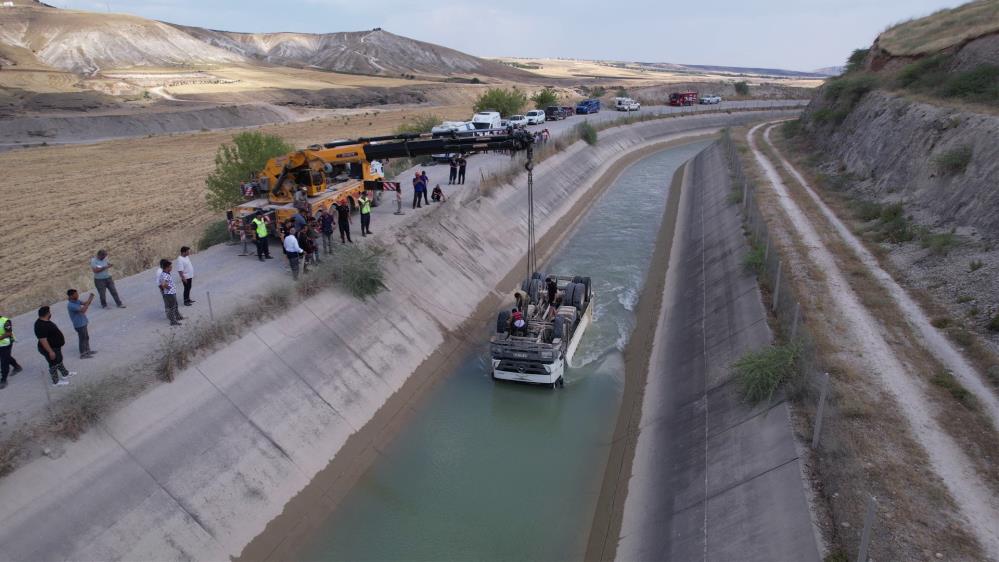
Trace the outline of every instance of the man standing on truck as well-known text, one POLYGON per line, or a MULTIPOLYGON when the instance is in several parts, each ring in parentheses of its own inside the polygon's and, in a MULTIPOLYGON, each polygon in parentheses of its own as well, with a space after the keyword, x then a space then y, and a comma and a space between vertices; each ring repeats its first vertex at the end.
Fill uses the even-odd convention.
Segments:
POLYGON ((368 192, 364 191, 361 195, 358 201, 360 208, 361 225, 362 233, 362 238, 368 234, 371 234, 370 228, 371 208, 371 201, 368 197, 368 192))
POLYGON ((94 284, 100 297, 101 308, 107 308, 106 292, 110 292, 118 308, 126 308, 119 297, 111 275, 109 269, 114 266, 108 260, 109 253, 104 249, 99 249, 95 257, 91 258, 90 265, 94 278, 94 284))
POLYGON ((6 388, 7 383, 7 379, 12 366, 15 375, 23 370, 19 363, 12 357, 12 349, 14 341, 14 337, 11 319, 0 314, 0 389, 6 388))
POLYGON ((458 157, 458 183, 463 185, 465 182, 466 171, 467 161, 464 155, 458 157))
POLYGON ((257 210, 251 222, 254 229, 255 242, 257 249, 257 255, 260 262, 266 259, 273 259, 269 252, 268 233, 268 228, 265 220, 262 215, 261 211, 257 210))

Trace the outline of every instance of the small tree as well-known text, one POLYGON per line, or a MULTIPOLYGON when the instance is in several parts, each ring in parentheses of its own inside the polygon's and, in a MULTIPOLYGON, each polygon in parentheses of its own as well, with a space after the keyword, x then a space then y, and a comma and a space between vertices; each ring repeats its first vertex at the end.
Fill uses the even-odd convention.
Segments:
POLYGON ((422 114, 414 117, 410 120, 397 126, 395 130, 396 134, 415 133, 423 133, 430 132, 433 127, 441 123, 442 119, 439 115, 433 114, 422 114))
POLYGON ((536 109, 543 109, 549 106, 553 106, 558 104, 559 97, 557 91, 551 87, 545 87, 533 95, 530 99, 535 105, 536 109))
POLYGON ((206 198, 209 208, 215 211, 222 211, 230 208, 243 199, 239 187, 241 181, 246 181, 254 173, 259 172, 270 158, 292 152, 295 148, 279 136, 254 131, 238 133, 233 137, 233 145, 224 144, 219 147, 215 159, 215 169, 205 180, 207 190, 206 198))
POLYGON ((606 94, 606 89, 601 86, 596 86, 589 90, 589 94, 591 98, 600 98, 606 94))
POLYGON ((488 110, 494 110, 500 112, 503 116, 519 113, 526 104, 528 100, 526 95, 517 88, 514 87, 508 90, 501 88, 490 88, 477 99, 473 107, 476 112, 488 110))
POLYGON ((617 97, 628 97, 628 93, 627 89, 622 86, 617 89, 615 95, 617 97))
POLYGON ((845 70, 847 73, 854 72, 863 68, 863 65, 869 53, 869 49, 866 48, 862 49, 855 49, 849 57, 847 61, 846 69, 845 70))
POLYGON ((744 96, 749 96, 749 84, 745 81, 739 81, 734 84, 735 91, 737 95, 744 96))

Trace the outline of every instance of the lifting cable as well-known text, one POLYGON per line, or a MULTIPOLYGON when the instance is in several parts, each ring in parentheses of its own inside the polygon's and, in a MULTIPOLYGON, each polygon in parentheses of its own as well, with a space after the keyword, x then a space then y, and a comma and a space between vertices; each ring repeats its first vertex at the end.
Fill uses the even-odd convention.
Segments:
POLYGON ((533 193, 533 147, 529 145, 527 148, 527 160, 525 164, 525 168, 527 172, 528 186, 528 234, 527 271, 526 279, 530 280, 533 274, 537 269, 537 259, 535 245, 534 208, 533 193))

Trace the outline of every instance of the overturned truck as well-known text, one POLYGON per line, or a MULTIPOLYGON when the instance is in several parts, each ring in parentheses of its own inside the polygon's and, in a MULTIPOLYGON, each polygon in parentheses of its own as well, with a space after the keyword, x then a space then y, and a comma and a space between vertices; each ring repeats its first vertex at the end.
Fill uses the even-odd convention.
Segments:
POLYGON ((492 379, 544 385, 554 388, 564 385, 565 372, 592 317, 593 295, 590 277, 546 275, 536 272, 522 283, 515 308, 503 310, 498 314, 496 332, 490 339, 492 379))

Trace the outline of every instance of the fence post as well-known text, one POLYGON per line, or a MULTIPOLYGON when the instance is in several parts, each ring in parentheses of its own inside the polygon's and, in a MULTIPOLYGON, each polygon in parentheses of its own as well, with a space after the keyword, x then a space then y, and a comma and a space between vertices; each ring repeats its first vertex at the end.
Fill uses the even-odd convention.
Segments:
POLYGON ((780 295, 781 279, 782 265, 782 261, 778 258, 778 265, 775 279, 775 283, 773 299, 772 304, 772 311, 776 313, 778 306, 780 295))
POLYGON ((797 338, 800 310, 800 303, 796 301, 795 304, 792 323, 791 335, 791 339, 794 340, 797 338))
POLYGON ((214 322, 214 315, 212 302, 210 294, 210 290, 206 292, 208 306, 210 315, 210 320, 214 322))
POLYGON ((827 371, 823 376, 817 412, 813 429, 812 444, 812 448, 813 450, 817 449, 824 413, 825 405, 827 398, 829 375, 827 371))
POLYGON ((872 528, 876 511, 877 500, 875 496, 869 496, 867 504, 867 510, 865 516, 860 547, 858 554, 857 562, 867 562, 872 528))

